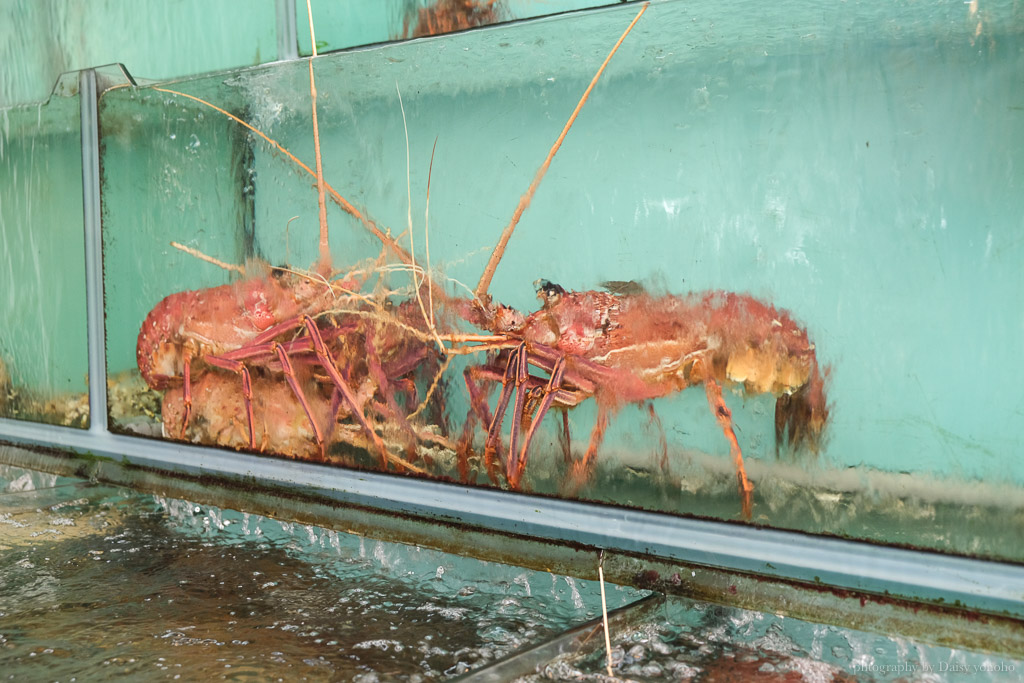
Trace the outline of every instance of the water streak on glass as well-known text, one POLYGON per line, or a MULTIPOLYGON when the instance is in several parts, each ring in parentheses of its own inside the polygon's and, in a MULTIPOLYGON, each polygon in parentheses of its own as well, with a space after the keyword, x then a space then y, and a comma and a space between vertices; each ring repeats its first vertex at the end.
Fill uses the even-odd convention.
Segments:
POLYGON ((80 427, 88 427, 86 320, 84 289, 84 256, 79 98, 74 93, 53 97, 47 103, 0 109, 0 236, 0 387, 0 417, 12 418, 80 427))
POLYGON ((5 66, 4 78, 0 83, 0 107, 45 100, 62 73, 121 62, 136 77, 148 79, 167 79, 276 60, 274 0, 228 0, 212 4, 198 0, 179 0, 173 3, 140 4, 126 0, 107 0, 85 3, 69 3, 62 0, 5 0, 0 6, 0 60, 5 66))

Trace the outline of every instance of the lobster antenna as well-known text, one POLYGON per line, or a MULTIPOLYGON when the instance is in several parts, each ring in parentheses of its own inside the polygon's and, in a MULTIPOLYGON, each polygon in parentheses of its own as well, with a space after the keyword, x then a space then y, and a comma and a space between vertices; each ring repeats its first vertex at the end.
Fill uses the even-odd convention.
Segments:
MULTIPOLYGON (((440 353, 445 354, 445 348, 436 331, 433 324, 433 310, 428 314, 424 305, 417 274, 420 270, 415 261, 414 232, 412 217, 411 194, 411 168, 407 121, 399 85, 396 80, 396 86, 402 117, 405 140, 407 168, 407 204, 408 210, 407 214, 410 249, 411 273, 416 297, 422 316, 438 346, 440 353)), ((425 272, 423 279, 429 283, 429 272, 425 272)), ((429 200, 429 179, 428 181, 428 202, 429 200)), ((432 287, 428 287, 428 291, 432 291, 432 287)))
MULTIPOLYGON (((431 271, 431 263, 429 243, 429 206, 432 169, 438 137, 435 137, 428 172, 426 192, 425 217, 425 241, 426 267, 427 277, 430 277, 431 271)), ((433 329, 434 323, 433 288, 428 288, 428 306, 430 313, 430 318, 429 325, 433 329)))
POLYGON ((606 67, 622 43, 647 9, 649 3, 644 3, 636 16, 620 37, 594 76, 568 120, 564 128, 537 172, 527 191, 523 194, 509 223, 504 230, 493 252, 475 291, 475 295, 480 302, 484 302, 488 297, 487 293, 494 274, 512 234, 522 215, 530 203, 535 192, 574 122, 606 67))
POLYGON ((311 0, 306 0, 312 50, 312 55, 309 61, 310 92, 312 104, 312 118, 319 214, 319 247, 320 257, 317 269, 329 274, 331 268, 331 258, 328 237, 325 183, 323 173, 317 113, 317 93, 314 76, 313 61, 317 56, 317 51, 311 5, 311 0))
POLYGON ((172 241, 169 245, 194 257, 219 267, 226 270, 239 273, 243 278, 247 275, 244 267, 239 265, 227 263, 191 247, 172 241))
MULTIPOLYGON (((153 90, 192 100, 221 114, 259 136, 276 149, 299 168, 315 178, 317 173, 278 142, 259 129, 224 109, 202 98, 182 92, 170 89, 152 86, 153 90)), ((360 221, 366 229, 403 260, 408 262, 408 256, 405 252, 390 235, 382 231, 374 221, 361 212, 324 180, 324 187, 331 199, 347 213, 360 221)))

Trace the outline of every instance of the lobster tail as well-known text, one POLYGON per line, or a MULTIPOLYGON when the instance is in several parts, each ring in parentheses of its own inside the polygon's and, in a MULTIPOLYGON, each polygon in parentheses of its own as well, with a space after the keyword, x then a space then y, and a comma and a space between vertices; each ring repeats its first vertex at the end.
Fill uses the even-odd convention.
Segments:
POLYGON ((828 369, 822 374, 816 361, 812 364, 810 376, 806 384, 792 394, 784 394, 779 397, 776 404, 775 420, 776 454, 784 443, 792 451, 805 447, 817 455, 822 445, 825 427, 829 416, 829 410, 825 395, 825 387, 828 369))

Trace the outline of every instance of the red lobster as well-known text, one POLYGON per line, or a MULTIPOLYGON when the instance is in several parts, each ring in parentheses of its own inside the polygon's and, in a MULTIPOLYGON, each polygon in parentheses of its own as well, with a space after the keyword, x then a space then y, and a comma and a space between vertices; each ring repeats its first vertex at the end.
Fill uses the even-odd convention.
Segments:
POLYGON ((329 323, 322 331, 316 316, 339 306, 335 289, 351 289, 351 282, 338 286, 273 268, 266 276, 246 278, 236 283, 203 290, 177 292, 168 296, 156 305, 144 321, 137 341, 137 363, 143 378, 152 389, 161 390, 181 386, 180 436, 184 436, 192 411, 192 374, 216 368, 236 373, 240 377, 250 449, 257 445, 253 407, 253 382, 248 364, 270 366, 283 372, 286 382, 308 420, 318 447, 323 451, 326 438, 316 413, 323 412, 312 407, 296 373, 294 360, 314 364, 326 373, 341 400, 358 422, 383 460, 387 458, 384 444, 363 415, 353 390, 339 372, 325 339, 339 336, 345 329, 329 323))
POLYGON ((816 450, 829 413, 814 345, 788 312, 745 295, 719 291, 653 297, 635 286, 613 291, 570 292, 542 279, 537 290, 544 307, 526 318, 500 305, 484 311, 484 322, 519 341, 513 348, 501 351, 494 363, 466 374, 475 412, 489 425, 484 458, 490 465, 497 449, 503 416, 514 393, 513 423, 505 474, 510 487, 518 488, 525 469, 529 446, 541 420, 553 404, 567 409, 592 396, 598 401, 598 415, 585 456, 572 465, 573 480, 580 484, 589 473, 613 411, 623 403, 650 400, 702 384, 712 411, 731 447, 745 518, 751 515, 753 486, 746 475, 741 449, 732 426, 731 413, 722 396, 722 384, 738 386, 748 394, 771 393, 777 396, 775 422, 777 442, 787 441, 794 447, 806 445, 816 450), (503 388, 494 416, 490 419, 472 376, 501 380, 503 388), (521 446, 517 442, 528 400, 537 410, 521 446), (529 375, 530 364, 550 374, 547 380, 529 375))
MULTIPOLYGON (((201 372, 198 381, 193 376, 189 421, 185 422, 184 384, 165 391, 163 399, 163 423, 168 433, 177 434, 186 431, 191 440, 238 449, 250 448, 308 460, 325 459, 328 446, 338 440, 373 453, 374 445, 368 438, 368 432, 358 424, 358 415, 364 415, 377 432, 381 425, 414 452, 417 442, 424 440, 443 444, 447 441, 436 433, 419 433, 408 417, 420 399, 417 380, 437 371, 436 357, 420 339, 395 328, 404 311, 400 306, 394 323, 366 319, 355 313, 334 313, 317 317, 329 354, 353 392, 358 413, 340 397, 328 375, 318 369, 316 360, 293 352, 291 356, 307 403, 300 402, 279 362, 269 358, 252 365, 251 392, 248 406, 237 375, 216 370, 201 372), (351 419, 354 430, 337 424, 351 419), (249 426, 256 436, 256 444, 250 443, 249 426), (374 424, 371 414, 382 418, 374 424), (305 373, 305 363, 313 363, 305 373)), ((391 462, 407 470, 424 473, 421 469, 392 457, 391 462)), ((438 407, 434 402, 422 406, 432 412, 438 407)), ((297 346, 292 341, 281 346, 297 346)))

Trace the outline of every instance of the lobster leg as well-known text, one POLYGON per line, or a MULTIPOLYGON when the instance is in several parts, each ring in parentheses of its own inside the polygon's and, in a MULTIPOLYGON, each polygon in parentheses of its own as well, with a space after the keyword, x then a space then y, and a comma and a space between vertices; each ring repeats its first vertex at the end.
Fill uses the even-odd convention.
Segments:
MULTIPOLYGON (((510 446, 510 456, 507 465, 507 478, 511 488, 517 489, 525 468, 529 446, 544 416, 552 404, 561 385, 565 367, 565 358, 561 357, 556 361, 547 385, 543 389, 543 398, 532 421, 521 450, 517 455, 514 446, 510 446)), ((521 414, 521 409, 517 409, 517 414, 521 414)), ((521 388, 519 393, 525 393, 521 388)))
POLYGON ((590 476, 597 452, 601 444, 610 421, 611 408, 599 396, 598 401, 598 412, 594 427, 592 431, 587 451, 582 459, 573 463, 570 469, 569 484, 566 494, 573 495, 583 485, 590 476))
POLYGON ((403 412, 399 408, 390 382, 382 364, 373 341, 373 328, 366 331, 365 340, 365 347, 369 372, 376 383, 380 392, 384 399, 384 417, 398 424, 401 429, 410 437, 410 444, 415 444, 419 438, 403 412))
MULTIPOLYGON (((282 365, 283 372, 286 380, 303 409, 309 421, 314 433, 314 437, 321 451, 321 456, 326 459, 324 438, 320 428, 317 424, 305 394, 297 380, 292 363, 284 349, 275 342, 272 347, 282 365)), ((249 420, 250 424, 250 439, 253 439, 251 405, 247 400, 248 409, 250 414, 249 420)), ((246 377, 249 371, 244 370, 246 377)))
MULTIPOLYGON (((208 364, 238 374, 241 378, 242 383, 243 403, 246 411, 248 444, 251 449, 256 448, 254 411, 252 401, 253 397, 251 377, 248 368, 241 361, 230 358, 217 356, 208 356, 204 358, 208 364)), ((186 363, 184 374, 184 393, 183 397, 185 414, 182 430, 183 435, 189 419, 191 408, 190 373, 186 363)))
POLYGON ((493 418, 490 422, 485 447, 485 462, 490 472, 500 441, 500 432, 503 419, 513 392, 515 388, 515 380, 518 375, 521 364, 519 360, 519 349, 517 348, 509 357, 502 380, 502 392, 495 410, 493 418))
POLYGON ((366 433, 380 456, 382 466, 386 468, 388 463, 391 458, 383 442, 366 419, 358 405, 352 391, 339 372, 323 340, 315 321, 307 315, 303 317, 303 322, 309 333, 314 352, 318 359, 319 363, 327 373, 349 408, 352 414, 366 433))
MULTIPOLYGON (((509 449, 509 463, 507 463, 507 472, 513 472, 513 462, 518 461, 517 452, 526 400, 529 390, 527 385, 528 373, 527 351, 525 344, 521 344, 513 353, 511 362, 515 361, 515 380, 516 398, 513 410, 513 418, 510 436, 509 449)), ((514 489, 518 487, 521 468, 517 468, 520 474, 508 480, 509 486, 514 489)))
POLYGON ((732 426, 731 412, 724 402, 720 385, 708 374, 703 382, 710 407, 730 444, 731 453, 736 469, 742 503, 742 514, 745 519, 750 519, 752 510, 752 496, 753 486, 747 477, 740 447, 732 426))
POLYGON ((255 427, 252 400, 253 396, 251 378, 248 368, 242 365, 241 370, 243 397, 243 401, 247 415, 247 425, 249 444, 250 448, 255 448, 255 427))
POLYGON ((185 440, 185 433, 190 420, 192 408, 191 377, 190 367, 191 363, 191 355, 186 348, 183 352, 183 402, 184 412, 179 438, 185 440))
MULTIPOLYGON (((475 414, 469 415, 463 434, 463 443, 467 443, 474 418, 479 415, 489 426, 485 449, 485 464, 492 479, 496 482, 495 461, 501 442, 500 436, 503 419, 515 392, 509 450, 509 458, 505 469, 506 479, 510 488, 518 488, 523 474, 530 444, 544 416, 552 405, 567 406, 576 405, 592 394, 578 385, 588 386, 589 382, 586 378, 573 375, 570 388, 562 388, 565 382, 566 360, 564 355, 548 347, 541 346, 538 355, 533 355, 523 342, 510 351, 503 373, 499 376, 503 386, 493 419, 487 417, 487 402, 481 398, 473 380, 473 369, 467 369, 465 376, 475 414), (539 401, 523 444, 519 445, 524 417, 527 413, 527 404, 535 401, 539 401), (550 373, 550 378, 544 379, 529 374, 530 364, 550 373)), ((569 454, 568 415, 563 411, 563 452, 569 454)), ((499 379, 495 369, 477 369, 476 373, 484 372, 486 378, 492 380, 499 379)))
MULTIPOLYGON (((464 370, 464 378, 470 401, 470 407, 459 442, 459 468, 463 481, 468 481, 469 473, 468 455, 473 431, 477 419, 480 419, 482 424, 490 426, 492 422, 487 401, 488 392, 481 389, 477 384, 474 377, 482 370, 475 366, 470 366, 464 370)), ((494 483, 498 484, 498 477, 492 466, 488 466, 488 473, 494 483)), ((493 378, 485 378, 489 381, 493 381, 493 378)))

